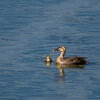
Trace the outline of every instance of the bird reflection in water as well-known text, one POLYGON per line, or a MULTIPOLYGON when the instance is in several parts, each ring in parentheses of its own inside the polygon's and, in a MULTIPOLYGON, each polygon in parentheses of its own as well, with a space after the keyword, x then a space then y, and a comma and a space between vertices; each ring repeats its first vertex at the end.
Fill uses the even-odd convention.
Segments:
POLYGON ((50 66, 51 62, 45 62, 48 69, 50 66))
POLYGON ((56 66, 59 70, 60 74, 60 76, 64 76, 64 69, 67 68, 79 68, 83 69, 84 67, 84 65, 64 65, 56 64, 56 66))
MULTIPOLYGON (((84 65, 64 65, 56 64, 56 66, 59 70, 60 74, 59 80, 55 82, 64 82, 65 78, 65 74, 64 69, 67 68, 72 68, 77 69, 75 68, 83 69, 84 67, 84 65)), ((58 78, 57 77, 57 79, 58 79, 58 78)))

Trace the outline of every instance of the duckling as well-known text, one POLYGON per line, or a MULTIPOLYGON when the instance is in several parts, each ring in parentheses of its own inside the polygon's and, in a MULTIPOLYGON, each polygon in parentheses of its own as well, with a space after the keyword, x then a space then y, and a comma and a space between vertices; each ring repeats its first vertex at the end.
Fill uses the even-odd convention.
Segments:
POLYGON ((57 49, 52 51, 61 51, 61 52, 60 56, 56 59, 56 63, 59 64, 78 64, 83 65, 84 64, 88 64, 88 63, 85 59, 87 58, 83 57, 64 57, 64 56, 66 52, 66 47, 65 46, 61 46, 57 49))
POLYGON ((52 62, 51 57, 50 59, 50 55, 47 55, 47 57, 45 61, 46 62, 52 62))

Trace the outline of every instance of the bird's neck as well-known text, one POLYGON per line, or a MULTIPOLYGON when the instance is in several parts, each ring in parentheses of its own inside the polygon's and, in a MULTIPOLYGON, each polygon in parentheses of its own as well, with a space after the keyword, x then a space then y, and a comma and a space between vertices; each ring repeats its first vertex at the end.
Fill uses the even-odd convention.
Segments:
POLYGON ((60 57, 64 58, 65 52, 61 52, 60 57))

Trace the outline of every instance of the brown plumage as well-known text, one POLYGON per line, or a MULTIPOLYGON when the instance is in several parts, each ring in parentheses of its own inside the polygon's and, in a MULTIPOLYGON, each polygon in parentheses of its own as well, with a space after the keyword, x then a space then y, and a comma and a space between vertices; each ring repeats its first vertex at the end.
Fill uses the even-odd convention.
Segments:
POLYGON ((65 46, 61 46, 57 49, 52 51, 61 51, 61 52, 60 56, 56 59, 56 63, 59 64, 88 64, 88 63, 85 59, 87 58, 83 57, 68 57, 64 58, 64 56, 66 52, 66 47, 65 46))

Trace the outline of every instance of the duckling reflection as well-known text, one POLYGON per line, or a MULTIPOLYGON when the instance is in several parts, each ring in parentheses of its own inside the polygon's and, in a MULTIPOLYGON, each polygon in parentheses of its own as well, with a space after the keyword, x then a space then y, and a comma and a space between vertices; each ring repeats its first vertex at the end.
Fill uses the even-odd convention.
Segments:
POLYGON ((66 65, 56 64, 56 66, 59 70, 60 74, 60 76, 64 76, 65 75, 64 70, 64 68, 79 68, 83 69, 84 67, 84 65, 66 65))
POLYGON ((48 69, 50 66, 51 62, 45 62, 48 69))

